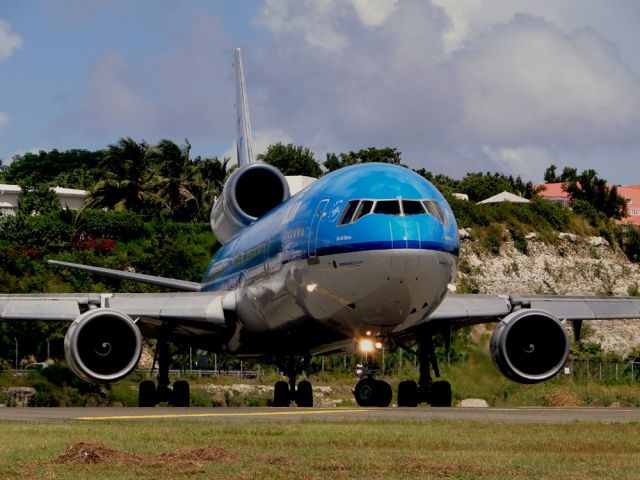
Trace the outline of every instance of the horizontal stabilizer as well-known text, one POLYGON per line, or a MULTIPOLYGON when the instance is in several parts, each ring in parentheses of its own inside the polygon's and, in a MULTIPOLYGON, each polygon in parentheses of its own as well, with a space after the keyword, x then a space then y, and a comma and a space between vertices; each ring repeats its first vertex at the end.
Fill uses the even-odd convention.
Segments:
POLYGON ((96 274, 102 276, 160 286, 171 289, 183 291, 200 291, 202 286, 200 283, 143 274, 93 266, 53 260, 48 260, 49 264, 67 268, 80 270, 96 274))

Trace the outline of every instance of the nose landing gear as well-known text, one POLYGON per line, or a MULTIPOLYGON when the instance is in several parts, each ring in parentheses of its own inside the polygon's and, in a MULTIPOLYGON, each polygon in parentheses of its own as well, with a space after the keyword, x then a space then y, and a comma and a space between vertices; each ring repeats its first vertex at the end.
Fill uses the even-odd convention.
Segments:
MULTIPOLYGON (((452 401, 451 385, 446 381, 433 381, 431 374, 432 368, 436 378, 440 377, 440 373, 431 333, 430 332, 418 338, 416 352, 404 346, 407 351, 416 354, 419 362, 420 375, 418 382, 413 380, 401 381, 398 387, 397 403, 398 407, 416 407, 420 403, 427 403, 434 407, 451 407, 452 401)), ((386 407, 390 405, 392 398, 392 388, 387 382, 375 379, 376 374, 381 373, 372 359, 367 367, 358 369, 358 373, 363 377, 356 385, 354 391, 354 395, 357 405, 365 407, 386 407)))

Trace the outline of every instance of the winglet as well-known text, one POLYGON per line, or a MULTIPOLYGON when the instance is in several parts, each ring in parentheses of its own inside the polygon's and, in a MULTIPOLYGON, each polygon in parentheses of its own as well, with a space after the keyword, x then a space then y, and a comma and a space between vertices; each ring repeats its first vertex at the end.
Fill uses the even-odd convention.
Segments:
POLYGON ((156 285, 180 291, 200 291, 203 286, 199 283, 182 280, 124 271, 73 263, 54 260, 48 260, 48 264, 72 269, 76 269, 92 273, 103 276, 142 283, 156 285))
POLYGON ((237 151, 238 165, 241 167, 254 162, 253 148, 251 132, 251 127, 246 89, 243 70, 241 52, 240 48, 236 48, 235 53, 235 61, 236 99, 237 121, 237 151))

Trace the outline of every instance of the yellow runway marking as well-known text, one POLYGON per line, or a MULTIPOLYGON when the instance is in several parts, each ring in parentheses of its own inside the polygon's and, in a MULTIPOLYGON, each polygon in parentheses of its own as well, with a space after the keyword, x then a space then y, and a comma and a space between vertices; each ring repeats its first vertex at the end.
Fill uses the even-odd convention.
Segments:
POLYGON ((254 412, 232 413, 189 413, 138 415, 103 416, 83 417, 76 417, 75 420, 95 421, 104 420, 124 420, 147 419, 162 419, 185 418, 220 417, 245 417, 268 416, 314 415, 352 413, 363 413, 370 412, 370 409, 346 409, 344 410, 309 410, 274 412, 254 412))

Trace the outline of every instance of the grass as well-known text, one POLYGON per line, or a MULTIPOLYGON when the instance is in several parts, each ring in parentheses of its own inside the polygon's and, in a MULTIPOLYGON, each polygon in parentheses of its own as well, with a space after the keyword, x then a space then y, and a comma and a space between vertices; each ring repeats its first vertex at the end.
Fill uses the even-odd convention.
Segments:
POLYGON ((7 441, 0 443, 0 478, 42 478, 69 479, 88 478, 103 479, 168 478, 292 479, 361 478, 369 480, 431 478, 481 479, 560 478, 582 479, 595 478, 632 478, 640 469, 639 424, 516 425, 434 421, 356 421, 333 423, 306 421, 295 423, 209 423, 161 421, 157 422, 135 422, 20 424, 0 423, 0 433, 7 441), (68 452, 64 458, 59 458, 67 447, 80 442, 102 443, 116 452, 94 445, 85 446, 84 458, 95 463, 76 463, 79 458, 68 452), (211 458, 202 455, 207 451, 216 452, 211 458))

